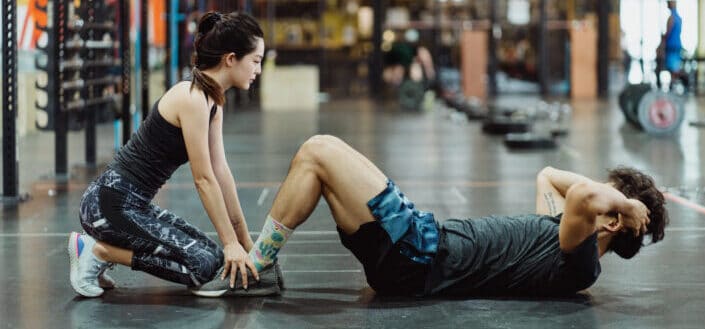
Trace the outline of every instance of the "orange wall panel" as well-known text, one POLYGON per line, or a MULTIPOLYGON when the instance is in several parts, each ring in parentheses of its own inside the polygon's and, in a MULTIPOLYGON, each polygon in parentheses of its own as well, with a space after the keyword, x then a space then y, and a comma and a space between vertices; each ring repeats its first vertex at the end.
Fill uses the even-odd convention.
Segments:
POLYGON ((574 24, 570 30, 570 35, 571 53, 570 74, 571 98, 597 98, 597 33, 594 26, 590 24, 574 24))
POLYGON ((461 68, 463 92, 466 97, 474 96, 485 100, 487 93, 486 86, 487 76, 488 54, 487 48, 488 46, 488 33, 485 31, 468 31, 462 32, 461 43, 461 68))
POLYGON ((166 21, 165 17, 166 11, 165 5, 166 1, 149 1, 149 8, 151 15, 150 24, 152 31, 151 42, 150 46, 165 47, 166 41, 166 21))

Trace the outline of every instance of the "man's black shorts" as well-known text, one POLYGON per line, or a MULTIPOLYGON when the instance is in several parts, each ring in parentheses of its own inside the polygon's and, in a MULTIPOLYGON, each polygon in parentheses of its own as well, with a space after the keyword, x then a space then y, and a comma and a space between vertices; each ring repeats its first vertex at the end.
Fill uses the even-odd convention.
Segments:
POLYGON ((379 294, 392 295, 423 295, 430 265, 415 262, 400 253, 400 244, 405 243, 400 240, 396 244, 392 244, 389 235, 377 220, 361 225, 358 231, 350 235, 345 234, 338 227, 338 232, 343 245, 352 252, 363 265, 368 284, 379 294))

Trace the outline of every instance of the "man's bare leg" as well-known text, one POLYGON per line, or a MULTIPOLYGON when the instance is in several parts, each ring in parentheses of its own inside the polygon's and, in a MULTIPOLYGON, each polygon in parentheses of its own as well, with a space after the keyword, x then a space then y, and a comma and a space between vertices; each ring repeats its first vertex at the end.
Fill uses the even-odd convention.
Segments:
POLYGON ((366 203, 386 188, 387 178, 380 170, 365 157, 338 138, 331 136, 314 136, 302 145, 292 161, 291 168, 274 201, 270 214, 288 227, 295 228, 307 219, 322 196, 326 199, 336 223, 346 234, 355 233, 361 224, 375 220, 366 203))
POLYGON ((249 254, 258 269, 264 268, 275 260, 279 250, 285 243, 292 231, 309 217, 322 196, 326 199, 336 223, 345 234, 355 233, 361 225, 375 220, 367 205, 368 201, 385 189, 387 178, 372 162, 338 138, 331 136, 314 136, 303 144, 293 159, 288 174, 275 198, 274 203, 260 235, 249 254))

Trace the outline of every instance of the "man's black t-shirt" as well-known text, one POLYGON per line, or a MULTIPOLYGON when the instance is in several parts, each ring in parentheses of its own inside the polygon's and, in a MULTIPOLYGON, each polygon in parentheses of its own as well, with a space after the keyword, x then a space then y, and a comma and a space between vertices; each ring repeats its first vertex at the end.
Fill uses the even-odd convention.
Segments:
POLYGON ((541 215, 521 215, 519 216, 495 216, 464 220, 450 219, 442 223, 438 251, 433 264, 426 290, 428 294, 455 295, 532 295, 539 296, 572 294, 588 287, 594 283, 601 271, 596 233, 587 238, 570 254, 560 251, 558 237, 560 218, 541 215))

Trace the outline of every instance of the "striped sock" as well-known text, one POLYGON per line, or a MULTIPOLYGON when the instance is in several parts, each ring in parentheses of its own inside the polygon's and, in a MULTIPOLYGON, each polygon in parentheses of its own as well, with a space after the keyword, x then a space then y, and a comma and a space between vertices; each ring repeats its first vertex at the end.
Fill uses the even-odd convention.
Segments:
POLYGON ((259 271, 274 262, 278 253, 293 232, 293 229, 288 228, 275 220, 269 215, 268 215, 261 232, 249 253, 249 255, 257 269, 259 271))

